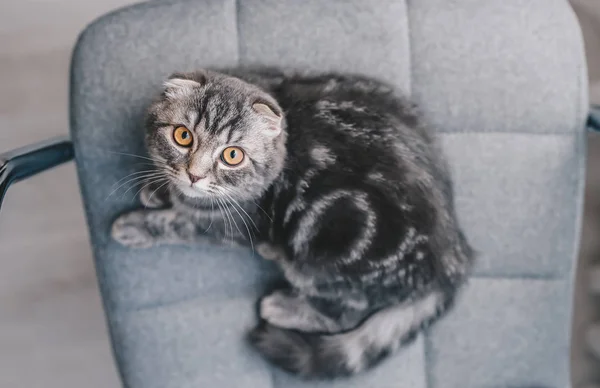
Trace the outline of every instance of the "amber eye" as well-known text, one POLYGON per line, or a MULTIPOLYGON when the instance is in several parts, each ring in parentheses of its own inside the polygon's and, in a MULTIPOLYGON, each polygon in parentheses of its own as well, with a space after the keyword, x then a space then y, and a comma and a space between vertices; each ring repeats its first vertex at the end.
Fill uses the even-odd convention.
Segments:
POLYGON ((176 127, 173 133, 173 137, 176 143, 181 146, 186 147, 187 147, 191 146, 193 139, 192 134, 187 128, 183 126, 178 126, 180 127, 176 127))
POLYGON ((229 166, 235 166, 240 164, 244 159, 244 153, 242 149, 237 147, 227 147, 222 153, 221 158, 224 163, 229 166))

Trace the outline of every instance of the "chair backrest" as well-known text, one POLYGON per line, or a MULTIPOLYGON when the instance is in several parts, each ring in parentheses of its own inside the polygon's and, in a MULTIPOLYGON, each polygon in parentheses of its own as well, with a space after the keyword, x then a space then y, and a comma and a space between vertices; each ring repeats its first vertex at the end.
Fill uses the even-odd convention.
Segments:
POLYGON ((576 256, 582 196, 584 149, 583 123, 587 110, 586 72, 580 29, 566 0, 381 0, 374 2, 359 0, 183 0, 147 2, 109 14, 90 25, 82 34, 73 55, 71 102, 72 135, 100 284, 119 368, 127 387, 293 387, 310 386, 446 388, 528 386, 569 387, 569 336, 574 260, 576 256), (245 251, 215 247, 164 247, 148 250, 130 250, 117 246, 109 237, 110 223, 119 213, 136 205, 135 189, 110 194, 118 180, 139 168, 135 159, 118 153, 143 154, 143 110, 165 77, 171 72, 239 64, 264 64, 313 69, 359 72, 387 80, 414 98, 438 132, 454 174, 458 212, 472 243, 480 253, 477 271, 452 313, 408 348, 370 373, 340 383, 304 384, 280 372, 271 370, 243 344, 243 334, 256 320, 253 305, 263 281, 273 275, 271 268, 245 251))

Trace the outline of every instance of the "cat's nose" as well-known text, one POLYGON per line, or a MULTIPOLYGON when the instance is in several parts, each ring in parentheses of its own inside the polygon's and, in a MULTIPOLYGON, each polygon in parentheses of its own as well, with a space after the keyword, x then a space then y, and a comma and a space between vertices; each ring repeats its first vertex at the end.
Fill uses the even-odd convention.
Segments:
POLYGON ((190 172, 188 172, 188 175, 192 184, 193 184, 205 178, 205 176, 199 176, 195 175, 190 172))

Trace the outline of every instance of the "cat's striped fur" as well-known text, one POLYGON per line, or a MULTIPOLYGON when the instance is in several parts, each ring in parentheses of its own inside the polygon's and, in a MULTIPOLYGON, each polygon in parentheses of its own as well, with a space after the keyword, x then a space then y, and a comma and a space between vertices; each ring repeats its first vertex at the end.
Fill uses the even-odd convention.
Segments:
POLYGON ((161 242, 194 241, 203 238, 209 222, 213 236, 249 243, 250 228, 228 229, 229 224, 245 221, 255 225, 253 246, 280 265, 290 286, 266 296, 259 305, 262 322, 250 335, 251 341, 266 358, 291 372, 307 377, 333 377, 356 373, 372 365, 416 335, 418 331, 445 312, 471 269, 474 254, 455 219, 451 179, 439 150, 412 104, 396 94, 392 87, 367 77, 333 74, 311 76, 287 75, 277 71, 229 70, 226 74, 207 71, 174 76, 150 109, 147 138, 148 152, 170 174, 163 197, 170 203, 164 209, 129 213, 116 221, 112 235, 128 245, 148 245, 161 242), (238 169, 223 168, 213 156, 216 150, 231 144, 243 148, 250 160, 238 169), (168 140, 169 126, 186 124, 199 144, 185 153, 168 140), (185 179, 186 170, 193 168, 209 178, 206 186, 198 187, 185 179), (258 101, 268 105, 273 116, 266 118, 251 107, 258 101), (216 199, 229 209, 228 215, 211 210, 216 199))

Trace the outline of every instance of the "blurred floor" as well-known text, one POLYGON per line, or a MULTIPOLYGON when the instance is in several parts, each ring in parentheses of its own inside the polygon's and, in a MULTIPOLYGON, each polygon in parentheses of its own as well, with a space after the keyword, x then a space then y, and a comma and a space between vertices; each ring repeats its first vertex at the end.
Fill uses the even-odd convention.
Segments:
MULTIPOLYGON (((93 271, 93 265, 73 165, 67 165, 14 186, 5 200, 0 226, 0 387, 55 388, 109 388, 118 386, 93 271)), ((0 0, 0 135, 0 152, 12 148, 67 132, 67 97, 69 56, 77 33, 93 18, 113 8, 133 2, 126 0, 0 0)), ((583 346, 583 329, 591 318, 597 318, 585 289, 585 270, 600 250, 597 237, 600 233, 600 136, 590 136, 590 142, 587 196, 578 284, 574 330, 573 368, 575 381, 582 382, 592 377, 600 378, 600 367, 594 367, 583 346)), ((590 73, 593 85, 593 99, 600 104, 600 0, 575 0, 590 53, 590 73)))

